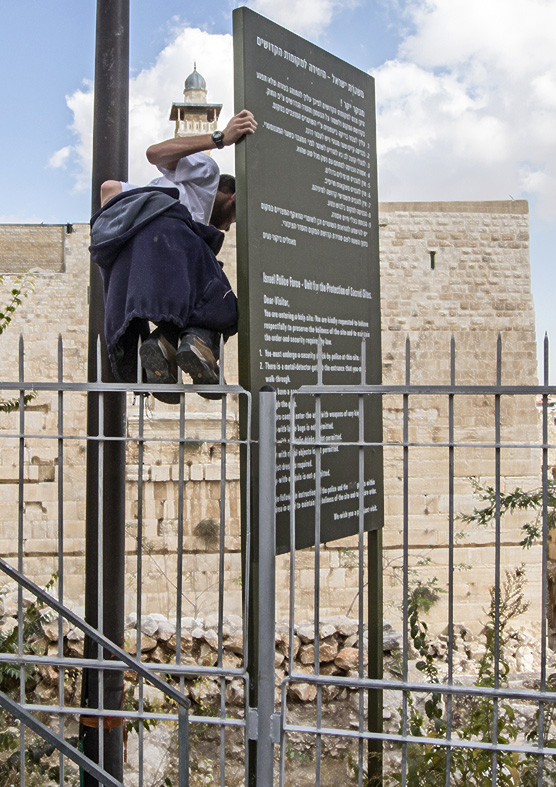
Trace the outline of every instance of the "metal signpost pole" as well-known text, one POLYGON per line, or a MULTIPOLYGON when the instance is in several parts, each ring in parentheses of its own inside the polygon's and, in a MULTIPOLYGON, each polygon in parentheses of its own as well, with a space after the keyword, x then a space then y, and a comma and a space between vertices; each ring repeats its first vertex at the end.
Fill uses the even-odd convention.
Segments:
POLYGON ((258 639, 257 702, 258 725, 257 731, 256 761, 252 770, 256 775, 256 787, 272 787, 274 768, 274 743, 278 742, 273 732, 273 725, 276 719, 275 712, 275 554, 276 538, 275 522, 276 508, 276 394, 270 386, 264 386, 259 395, 259 488, 257 525, 258 535, 257 563, 258 573, 258 608, 257 635, 258 639))
MULTIPOLYGON (((89 393, 87 416, 87 462, 85 619, 120 647, 123 643, 124 616, 125 476, 125 426, 126 402, 124 393, 89 393)), ((100 184, 107 179, 127 180, 128 150, 129 38, 129 0, 97 0, 92 192, 92 213, 100 208, 100 184)), ((123 725, 110 725, 107 717, 82 717, 81 731, 84 753, 94 761, 102 762, 105 770, 121 781, 123 777, 123 725), (99 729, 104 731, 99 740, 99 729)), ((103 337, 104 315, 102 281, 96 265, 90 268, 88 381, 113 381, 103 341, 100 369, 97 358, 98 337, 103 337)), ((123 673, 106 671, 100 683, 98 670, 85 669, 83 679, 83 707, 121 709, 123 702, 123 673)), ((95 660, 99 654, 98 647, 91 639, 85 639, 85 655, 95 660)), ((97 787, 97 780, 83 773, 85 787, 97 787)))

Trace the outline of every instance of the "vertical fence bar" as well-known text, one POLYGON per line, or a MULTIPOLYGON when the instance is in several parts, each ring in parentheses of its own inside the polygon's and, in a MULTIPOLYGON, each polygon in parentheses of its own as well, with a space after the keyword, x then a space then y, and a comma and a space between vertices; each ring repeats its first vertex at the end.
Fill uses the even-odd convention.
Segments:
MULTIPOLYGON (((383 577, 382 527, 367 532, 367 655, 368 661, 367 672, 371 680, 382 680, 384 673, 384 662, 383 577)), ((370 737, 367 747, 367 787, 383 787, 383 744, 381 739, 370 737)), ((383 694, 381 689, 372 689, 367 692, 367 727, 371 733, 383 734, 383 694)), ((366 354, 366 341, 364 338, 361 349, 361 384, 365 385, 367 381, 366 354)), ((365 433, 363 428, 359 438, 365 440, 365 433)), ((363 401, 359 405, 361 413, 363 409, 363 401)), ((362 587, 359 592, 363 595, 362 587)))
POLYGON ((273 787, 274 745, 272 734, 272 718, 274 714, 275 670, 275 579, 276 509, 276 392, 264 386, 259 395, 259 452, 258 561, 259 565, 258 680, 258 708, 257 787, 273 787))
POLYGON ((249 638, 252 597, 253 548, 252 533, 252 492, 251 473, 252 453, 251 443, 252 437, 252 403, 251 394, 245 394, 247 415, 245 421, 244 441, 241 447, 244 460, 244 497, 242 511, 242 547, 243 613, 243 627, 242 631, 245 678, 246 717, 245 730, 245 784, 251 784, 250 780, 256 778, 256 771, 253 767, 249 734, 249 723, 247 717, 248 699, 251 695, 251 665, 249 647, 249 638))
MULTIPOLYGON (((358 679, 364 679, 364 643, 363 639, 364 617, 364 544, 365 500, 365 451, 364 447, 365 437, 365 413, 364 396, 358 395, 358 490, 359 494, 358 503, 358 616, 358 679)), ((364 742, 362 736, 358 742, 358 787, 363 786, 364 742)), ((364 689, 358 688, 359 732, 364 732, 364 703, 366 694, 364 689)), ((365 384, 365 340, 363 340, 361 352, 361 383, 365 384)), ((368 651, 372 635, 369 626, 367 632, 368 651)))
MULTIPOLYGON (((64 440, 63 436, 64 424, 64 395, 61 388, 58 392, 58 466, 57 470, 58 476, 57 480, 58 504, 58 599, 63 605, 64 601, 64 504, 64 440)), ((58 656, 62 660, 64 645, 64 619, 59 615, 58 620, 58 656)), ((58 701, 60 706, 64 706, 65 669, 60 665, 58 684, 58 701)), ((58 381, 61 385, 63 381, 63 346, 62 335, 58 336, 58 381)), ((65 783, 65 762, 63 754, 59 752, 59 775, 60 785, 65 783)), ((61 713, 59 719, 59 731, 60 737, 64 738, 65 715, 61 713)))
MULTIPOLYGON (((322 450, 321 446, 322 434, 322 401, 320 395, 315 396, 315 440, 316 444, 315 463, 315 531, 314 542, 315 546, 314 573, 315 578, 314 589, 314 667, 316 676, 320 676, 320 579, 321 545, 321 488, 322 466, 322 450)), ((318 732, 316 736, 315 769, 315 783, 318 787, 321 783, 322 737, 318 732)), ((316 687, 317 692, 316 699, 316 717, 317 729, 322 728, 322 687, 319 681, 316 687)), ((317 376, 322 384, 323 368, 323 340, 319 338, 318 347, 317 376)))
MULTIPOLYGON (((176 665, 181 665, 181 635, 182 631, 181 620, 183 608, 183 552, 184 518, 185 456, 185 396, 182 392, 180 396, 179 437, 179 445, 178 460, 179 464, 178 477, 178 511, 176 560, 177 558, 176 575, 177 598, 176 603, 176 665)), ((179 757, 179 787, 184 787, 189 784, 189 744, 188 715, 185 720, 180 714, 178 731, 179 739, 178 753, 179 757), (184 730, 184 721, 186 722, 184 730)), ((185 682, 183 674, 179 676, 179 691, 185 695, 185 682)))
MULTIPOLYGON (((494 686, 497 690, 500 686, 500 633, 499 629, 500 617, 501 561, 501 510, 500 506, 501 486, 501 396, 498 392, 495 396, 495 598, 494 621, 494 686)), ((492 727, 492 740, 495 746, 498 742, 498 728, 499 706, 498 698, 494 697, 493 702, 492 727)), ((496 387, 501 386, 502 351, 502 341, 500 333, 497 340, 496 365, 496 387)), ((497 787, 498 757, 496 747, 492 752, 492 787, 497 787)))
MULTIPOLYGON (((23 387, 24 379, 24 346, 23 335, 19 336, 19 381, 22 385, 19 394, 19 450, 18 495, 18 571, 23 574, 24 528, 24 476, 25 454, 25 391, 23 387)), ((18 626, 17 650, 20 657, 23 653, 23 628, 24 624, 23 613, 23 590, 20 584, 18 590, 18 608, 17 612, 18 626)), ((26 731, 24 725, 20 721, 20 773, 21 787, 25 787, 26 777, 25 771, 26 731)), ((19 670, 20 692, 20 703, 25 704, 26 672, 25 667, 22 663, 19 670)))
MULTIPOLYGON (((139 395, 138 462, 138 481, 137 498, 138 502, 137 519, 137 533, 136 588, 136 657, 141 660, 141 641, 143 568, 142 562, 143 558, 143 531, 144 497, 143 473, 145 444, 144 435, 144 419, 145 399, 143 395, 139 395)), ((138 787, 143 787, 144 753, 144 726, 141 722, 138 727, 138 787)), ((142 677, 138 675, 138 707, 140 714, 144 710, 143 706, 144 696, 144 682, 142 677)), ((139 354, 138 350, 138 380, 142 375, 139 354)))
MULTIPOLYGON (((403 481, 403 639, 402 678, 404 682, 408 681, 409 624, 408 617, 409 581, 409 396, 406 392, 403 396, 403 469, 402 473, 403 481)), ((406 737, 408 733, 408 692, 404 689, 402 707, 402 737, 406 737)), ((402 787, 407 784, 407 744, 404 740, 402 745, 401 780, 402 787)), ((411 348, 409 336, 406 340, 405 371, 405 379, 406 385, 410 385, 410 368, 411 348)))
MULTIPOLYGON (((221 424, 220 447, 221 456, 220 465, 220 492, 219 515, 219 568, 218 617, 218 626, 217 661, 218 667, 222 668, 223 650, 224 598, 225 588, 225 535, 226 513, 226 489, 227 431, 226 427, 227 417, 227 397, 224 393, 221 402, 221 424)), ((221 723, 220 732, 220 781, 221 787, 225 787, 226 739, 226 726, 221 723)), ((220 710, 221 722, 226 718, 226 689, 225 676, 220 676, 220 710)), ((220 356, 219 383, 224 385, 224 378, 223 373, 225 360, 224 355, 224 340, 221 336, 220 345, 220 356)))
MULTIPOLYGON (((296 400, 295 395, 291 393, 289 405, 290 428, 289 433, 289 466, 290 488, 289 513, 290 542, 289 557, 289 599, 288 622, 288 668, 290 675, 294 668, 295 603, 295 549, 296 545, 295 534, 296 530, 295 481, 296 447, 296 400)), ((287 693, 285 684, 282 693, 280 756, 280 778, 279 783, 280 787, 284 787, 285 781, 286 739, 284 729, 287 717, 287 693)))
MULTIPOLYGON (((382 579, 383 563, 383 532, 381 528, 367 532, 368 566, 368 673, 370 678, 374 680, 383 680, 383 583, 382 579), (377 633, 373 642, 373 632, 377 633), (376 578, 371 577, 374 571, 376 578)), ((381 739, 371 737, 368 746, 368 787, 383 787, 383 744, 381 739)), ((368 691, 368 728, 371 733, 381 734, 383 730, 383 689, 373 689, 368 691)))
MULTIPOLYGON (((368 675, 370 679, 382 680, 384 655, 383 644, 383 574, 382 527, 367 533, 367 581, 368 637, 367 641, 368 663, 368 675)), ((371 737, 368 742, 367 751, 367 779, 368 787, 383 787, 383 744, 381 739, 371 737)), ((381 689, 367 690, 367 702, 368 730, 379 735, 383 732, 383 693, 381 689)), ((361 384, 365 385, 367 381, 366 368, 366 340, 363 340, 361 354, 361 384)), ((360 397, 360 414, 364 410, 363 397, 360 397)), ((360 433, 360 439, 365 440, 365 433, 363 428, 360 433)), ((360 586, 360 595, 363 596, 363 590, 360 586)))
POLYGON ((189 787, 189 715, 187 710, 180 706, 178 710, 178 764, 179 769, 178 780, 178 787, 189 787))
MULTIPOLYGON (((450 393, 448 397, 448 470, 449 474, 448 485, 448 498, 449 502, 448 521, 448 633, 448 668, 447 681, 450 686, 453 682, 453 647, 454 625, 454 494, 454 394, 450 393)), ((446 706, 446 738, 450 742, 452 734, 452 695, 448 694, 445 700, 446 706)), ((455 375, 455 339, 452 334, 450 345, 450 384, 453 390, 456 384, 455 375)), ((445 763, 445 787, 450 787, 451 765, 451 747, 447 745, 445 763)))
MULTIPOLYGON (((547 654, 547 627, 548 547, 549 530, 548 523, 548 468, 549 464, 548 443, 548 395, 543 393, 542 400, 542 574, 541 605, 541 661, 540 690, 544 692, 547 686, 546 664, 547 654)), ((545 745, 545 738, 550 730, 545 730, 544 708, 545 704, 540 700, 538 710, 538 744, 539 748, 545 745)), ((545 334, 543 346, 544 357, 543 384, 548 387, 549 381, 549 345, 548 336, 545 334)), ((537 787, 542 787, 543 783, 544 755, 539 754, 537 769, 537 787)))

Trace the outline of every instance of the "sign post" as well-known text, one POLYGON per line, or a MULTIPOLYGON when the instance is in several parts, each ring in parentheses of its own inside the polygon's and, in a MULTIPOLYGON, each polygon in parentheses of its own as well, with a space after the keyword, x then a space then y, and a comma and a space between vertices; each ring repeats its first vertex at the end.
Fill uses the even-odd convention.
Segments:
MULTIPOLYGON (((296 396, 296 420, 290 423, 290 395, 301 386, 324 382, 329 385, 379 384, 382 380, 374 80, 368 75, 245 7, 234 10, 235 110, 250 109, 258 123, 257 133, 236 146, 239 331, 239 382, 253 394, 253 438, 257 440, 257 393, 266 385, 275 388, 277 396, 277 475, 276 552, 303 548, 361 533, 361 518, 368 535, 369 622, 369 668, 371 678, 382 678, 382 571, 381 528, 383 524, 382 411, 380 397, 331 394, 296 396), (290 433, 295 437, 294 483, 292 492, 290 465, 290 433), (290 513, 295 508, 295 537, 291 544, 290 513), (318 379, 317 358, 322 357, 322 380, 318 379), (361 445, 363 441, 364 471, 361 476, 361 445)), ((256 618, 258 567, 251 566, 250 601, 249 662, 256 676, 256 618)), ((369 692, 369 729, 380 733, 382 721, 381 692, 369 692)), ((381 741, 369 741, 369 778, 381 784, 381 741)), ((256 682, 251 681, 251 707, 257 707, 256 682)), ((252 542, 252 554, 257 555, 257 544, 252 542)), ((255 743, 249 753, 256 760, 255 743)), ((251 507, 257 517, 256 499, 251 507)))

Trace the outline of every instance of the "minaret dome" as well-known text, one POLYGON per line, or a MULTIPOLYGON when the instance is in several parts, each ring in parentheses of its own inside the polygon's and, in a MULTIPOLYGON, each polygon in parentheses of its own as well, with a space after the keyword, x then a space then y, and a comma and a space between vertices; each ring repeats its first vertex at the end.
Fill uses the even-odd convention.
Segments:
POLYGON ((206 81, 201 74, 197 71, 195 62, 193 72, 186 78, 184 88, 184 96, 190 91, 202 91, 206 94, 207 89, 206 85, 206 81))

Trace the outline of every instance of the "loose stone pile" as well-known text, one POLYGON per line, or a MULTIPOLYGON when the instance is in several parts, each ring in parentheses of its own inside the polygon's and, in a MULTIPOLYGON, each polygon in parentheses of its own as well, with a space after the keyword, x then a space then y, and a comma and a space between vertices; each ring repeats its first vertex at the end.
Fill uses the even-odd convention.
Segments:
MULTIPOLYGON (((532 634, 524 630, 509 626, 506 631, 505 642, 504 660, 510 673, 517 674, 540 672, 541 664, 541 653, 539 645, 532 634)), ((484 636, 477 637, 463 624, 456 624, 454 628, 453 643, 454 671, 457 674, 478 674, 480 661, 485 654, 486 645, 484 636)), ((441 660, 447 660, 449 640, 448 636, 445 632, 432 642, 430 648, 431 655, 437 656, 441 660)), ((553 657, 549 652, 549 666, 553 657)))
MULTIPOLYGON (((367 663, 368 633, 365 626, 360 643, 358 621, 344 616, 322 618, 317 637, 313 621, 300 621, 295 625, 292 644, 287 623, 277 623, 275 639, 276 692, 289 670, 289 661, 293 654, 293 672, 315 674, 315 662, 318 653, 319 673, 326 676, 365 677, 367 663)), ((219 639, 217 614, 204 617, 182 617, 180 631, 180 663, 185 666, 216 667, 220 663, 225 670, 241 670, 243 666, 244 648, 243 620, 235 614, 224 617, 219 639)), ((138 638, 137 616, 132 612, 125 621, 124 650, 148 663, 163 664, 175 662, 177 645, 176 624, 160 614, 152 613, 142 617, 138 638)), ((49 610, 40 612, 40 623, 33 634, 33 652, 50 656, 58 656, 59 619, 49 610)), ((204 676, 200 681, 196 675, 186 684, 191 699, 196 702, 205 702, 220 695, 221 682, 218 677, 204 676)), ((63 653, 67 657, 79 658, 83 656, 84 633, 63 620, 63 653)), ((44 701, 56 690, 57 674, 56 668, 39 666, 36 672, 38 680, 35 689, 44 701)), ((317 690, 314 685, 296 682, 289 685, 288 694, 291 699, 303 702, 315 700, 317 690)), ((226 699, 229 704, 243 704, 244 681, 240 678, 227 679, 226 699)), ((0 634, 5 636, 17 626, 16 612, 8 602, 0 623, 0 634)), ((386 621, 383 628, 383 650, 388 653, 399 647, 399 636, 386 621)), ((347 693, 335 685, 323 689, 323 699, 331 700, 347 693)), ((134 672, 128 671, 125 678, 134 683, 134 672)))
MULTIPOLYGON (((276 692, 290 671, 314 675, 317 656, 319 675, 355 678, 365 675, 367 663, 368 633, 365 625, 361 640, 363 660, 361 664, 358 621, 345 616, 335 616, 321 619, 317 639, 314 622, 307 620, 296 622, 292 643, 287 623, 277 623, 275 638, 276 692), (290 659, 293 654, 294 662, 290 670, 290 659)), ((225 615, 219 639, 217 614, 203 617, 182 617, 180 634, 180 662, 186 666, 216 667, 220 663, 225 670, 241 670, 243 666, 244 642, 242 618, 236 615, 225 615)), ((176 623, 159 614, 153 613, 142 617, 138 644, 137 617, 133 612, 125 622, 124 649, 132 655, 139 655, 147 663, 170 664, 175 661, 177 645, 176 623)), ((504 658, 511 674, 532 676, 540 671, 540 648, 534 637, 524 630, 513 629, 507 634, 504 658)), ((454 626, 453 643, 454 674, 467 683, 477 674, 485 648, 484 636, 475 636, 463 623, 454 626)), ((34 631, 32 644, 34 652, 50 656, 58 656, 59 620, 50 610, 43 610, 34 631)), ((185 684, 193 702, 206 702, 219 696, 222 687, 219 677, 193 675, 185 684)), ((30 679, 38 700, 45 702, 56 692, 58 680, 57 671, 53 666, 40 665, 30 679)), ((0 601, 0 636, 6 638, 17 626, 17 594, 9 594, 0 601)), ((62 621, 63 652, 66 657, 82 658, 84 638, 83 631, 62 621)), ((383 628, 383 649, 387 664, 395 664, 400 658, 393 655, 399 647, 401 635, 395 632, 389 623, 385 622, 383 628)), ((317 687, 312 683, 292 682, 288 686, 288 699, 304 703, 313 701, 317 694, 317 687)), ((438 662, 441 675, 448 655, 448 635, 444 633, 432 640, 428 651, 438 662)), ((239 706, 243 703, 244 682, 240 677, 226 678, 226 701, 239 706)), ((323 686, 323 701, 346 699, 350 690, 339 686, 323 686)), ((416 654, 409 651, 409 671, 420 681, 423 676, 415 671, 416 654)), ((128 670, 125 680, 134 683, 134 672, 128 670)), ((24 597, 24 609, 33 601, 24 597)), ((391 713, 385 707, 385 719, 391 718, 391 713)), ((547 668, 552 669, 552 651, 547 668)))

